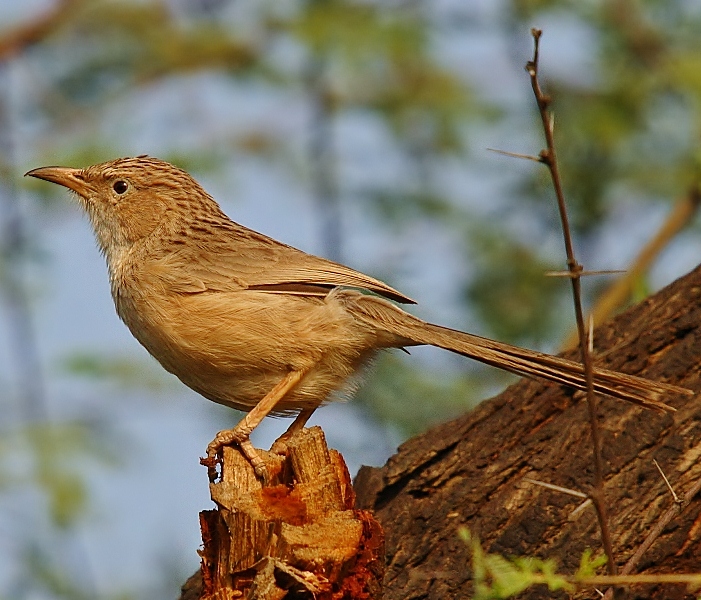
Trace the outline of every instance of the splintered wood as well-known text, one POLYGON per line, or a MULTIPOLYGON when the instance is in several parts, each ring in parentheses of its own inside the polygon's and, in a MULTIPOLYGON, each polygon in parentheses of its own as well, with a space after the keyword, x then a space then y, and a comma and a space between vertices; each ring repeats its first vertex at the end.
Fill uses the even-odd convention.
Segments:
POLYGON ((280 600, 284 598, 350 600, 379 598, 384 564, 384 538, 382 530, 369 511, 353 510, 355 498, 347 468, 339 453, 328 449, 321 429, 316 427, 296 433, 287 443, 287 455, 262 453, 270 476, 270 484, 265 486, 256 477, 250 464, 236 447, 224 447, 222 480, 210 485, 211 496, 218 509, 199 513, 204 547, 201 552, 202 592, 199 598, 209 600, 226 600, 243 597, 260 600, 280 600))

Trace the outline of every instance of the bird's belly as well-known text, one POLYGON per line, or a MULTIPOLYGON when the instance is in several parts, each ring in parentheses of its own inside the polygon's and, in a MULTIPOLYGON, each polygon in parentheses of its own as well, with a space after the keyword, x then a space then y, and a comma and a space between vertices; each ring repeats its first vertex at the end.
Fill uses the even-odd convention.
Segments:
POLYGON ((134 335, 165 369, 174 374, 185 384, 208 399, 243 410, 251 410, 289 371, 298 370, 306 373, 301 382, 284 398, 273 412, 279 414, 320 405, 336 392, 352 386, 353 374, 375 354, 373 334, 360 325, 338 305, 319 299, 246 291, 235 294, 204 294, 175 298, 169 303, 154 307, 145 302, 135 310, 126 311, 130 318, 123 318, 134 335))

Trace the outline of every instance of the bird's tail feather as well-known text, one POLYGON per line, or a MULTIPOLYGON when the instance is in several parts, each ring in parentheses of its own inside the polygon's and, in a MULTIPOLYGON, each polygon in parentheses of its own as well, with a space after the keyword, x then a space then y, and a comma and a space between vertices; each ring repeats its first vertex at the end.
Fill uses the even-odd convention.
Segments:
MULTIPOLYGON (((487 339, 427 323, 421 328, 415 330, 412 339, 417 343, 437 346, 493 366, 498 367, 519 375, 542 378, 582 390, 587 389, 583 365, 577 362, 487 339)), ((662 412, 676 410, 659 399, 666 396, 682 394, 689 394, 689 390, 665 383, 657 382, 631 375, 594 367, 593 372, 593 386, 595 392, 604 394, 662 412)))
MULTIPOLYGON (((366 315, 369 323, 376 325, 381 322, 387 331, 406 341, 406 345, 433 345, 522 376, 541 378, 586 391, 586 383, 583 365, 577 362, 543 353, 518 347, 425 322, 403 311, 390 303, 375 297, 365 296, 353 302, 356 316, 366 315)), ((680 394, 693 395, 692 391, 678 386, 654 381, 636 376, 594 367, 593 372, 594 391, 662 412, 676 410, 660 399, 680 394)))

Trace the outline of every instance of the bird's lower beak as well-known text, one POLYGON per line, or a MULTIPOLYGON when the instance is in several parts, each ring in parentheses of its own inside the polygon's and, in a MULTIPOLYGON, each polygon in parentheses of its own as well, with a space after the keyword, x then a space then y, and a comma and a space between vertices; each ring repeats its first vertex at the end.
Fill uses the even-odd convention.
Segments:
POLYGON ((83 175, 83 170, 74 168, 51 166, 34 169, 25 173, 25 176, 30 176, 61 185, 75 192, 81 196, 86 197, 88 190, 88 186, 83 175))

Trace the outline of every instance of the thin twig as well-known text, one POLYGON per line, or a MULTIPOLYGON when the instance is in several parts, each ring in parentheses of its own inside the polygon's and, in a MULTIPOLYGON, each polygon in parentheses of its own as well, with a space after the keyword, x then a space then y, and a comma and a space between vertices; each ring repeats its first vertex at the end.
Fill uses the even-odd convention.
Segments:
MULTIPOLYGON (((561 578, 575 588, 580 589, 597 586, 621 586, 663 584, 685 584, 693 589, 701 587, 701 573, 655 573, 653 574, 617 575, 595 575, 583 577, 565 575, 561 578)), ((548 584, 553 575, 531 574, 530 578, 531 584, 548 584)), ((608 597, 608 590, 606 594, 599 594, 605 598, 608 597)), ((609 587, 609 591, 613 589, 609 587)))
POLYGON ((569 520, 572 520, 576 518, 578 514, 593 504, 591 499, 587 497, 587 499, 573 510, 568 517, 569 520))
POLYGON ((581 298, 581 281, 580 277, 583 267, 576 260, 558 165, 554 140, 554 119, 549 111, 550 97, 543 93, 538 78, 539 52, 539 43, 542 31, 534 28, 530 31, 534 40, 534 50, 533 59, 527 63, 526 67, 537 103, 546 141, 546 148, 540 152, 541 161, 548 167, 556 196, 561 222, 567 258, 567 266, 572 275, 571 279, 576 320, 586 384, 590 426, 592 437, 595 477, 595 483, 590 495, 595 507, 600 527, 603 546, 608 559, 607 566, 610 575, 615 575, 616 570, 603 487, 603 464, 600 437, 597 419, 596 400, 593 389, 593 377, 591 355, 588 350, 581 298))
POLYGON ((543 161, 541 157, 532 155, 518 153, 507 151, 491 148, 487 148, 487 150, 498 154, 514 158, 523 159, 537 162, 542 163, 543 161))
POLYGON ((583 270, 577 273, 574 273, 568 270, 569 271, 548 271, 544 273, 545 276, 554 277, 569 277, 567 278, 588 276, 605 275, 625 273, 625 270, 597 270, 591 271, 587 270, 583 270))
POLYGON ((664 481, 672 496, 675 503, 679 503, 680 500, 662 469, 658 463, 654 458, 653 463, 658 470, 664 481))
MULTIPOLYGON (((636 551, 621 569, 621 576, 629 575, 637 566, 645 553, 654 543, 659 537, 670 522, 684 511, 695 497, 701 490, 701 478, 699 478, 689 489, 678 498, 662 516, 636 551)), ((609 600, 614 596, 612 590, 608 590, 605 598, 609 600)))
POLYGON ((576 517, 579 513, 592 504, 592 501, 587 494, 579 491, 534 479, 524 476, 523 481, 542 487, 576 497, 585 499, 586 500, 576 507, 569 516, 570 519, 576 517))
POLYGON ((524 477, 523 481, 542 487, 556 491, 573 496, 580 498, 588 498, 588 495, 582 492, 568 488, 545 482, 533 479, 528 477, 524 477))
POLYGON ((579 579, 566 577, 566 579, 581 586, 600 585, 615 586, 613 585, 660 584, 669 583, 684 584, 695 586, 701 585, 701 573, 684 574, 664 573, 656 573, 652 574, 645 574, 627 575, 623 574, 614 576, 606 575, 596 575, 579 579))
POLYGON ((701 478, 699 478, 683 496, 681 502, 675 502, 665 513, 651 531, 638 549, 621 570, 621 574, 624 575, 631 573, 640 560, 643 555, 659 536, 672 519, 681 514, 701 490, 701 478))

